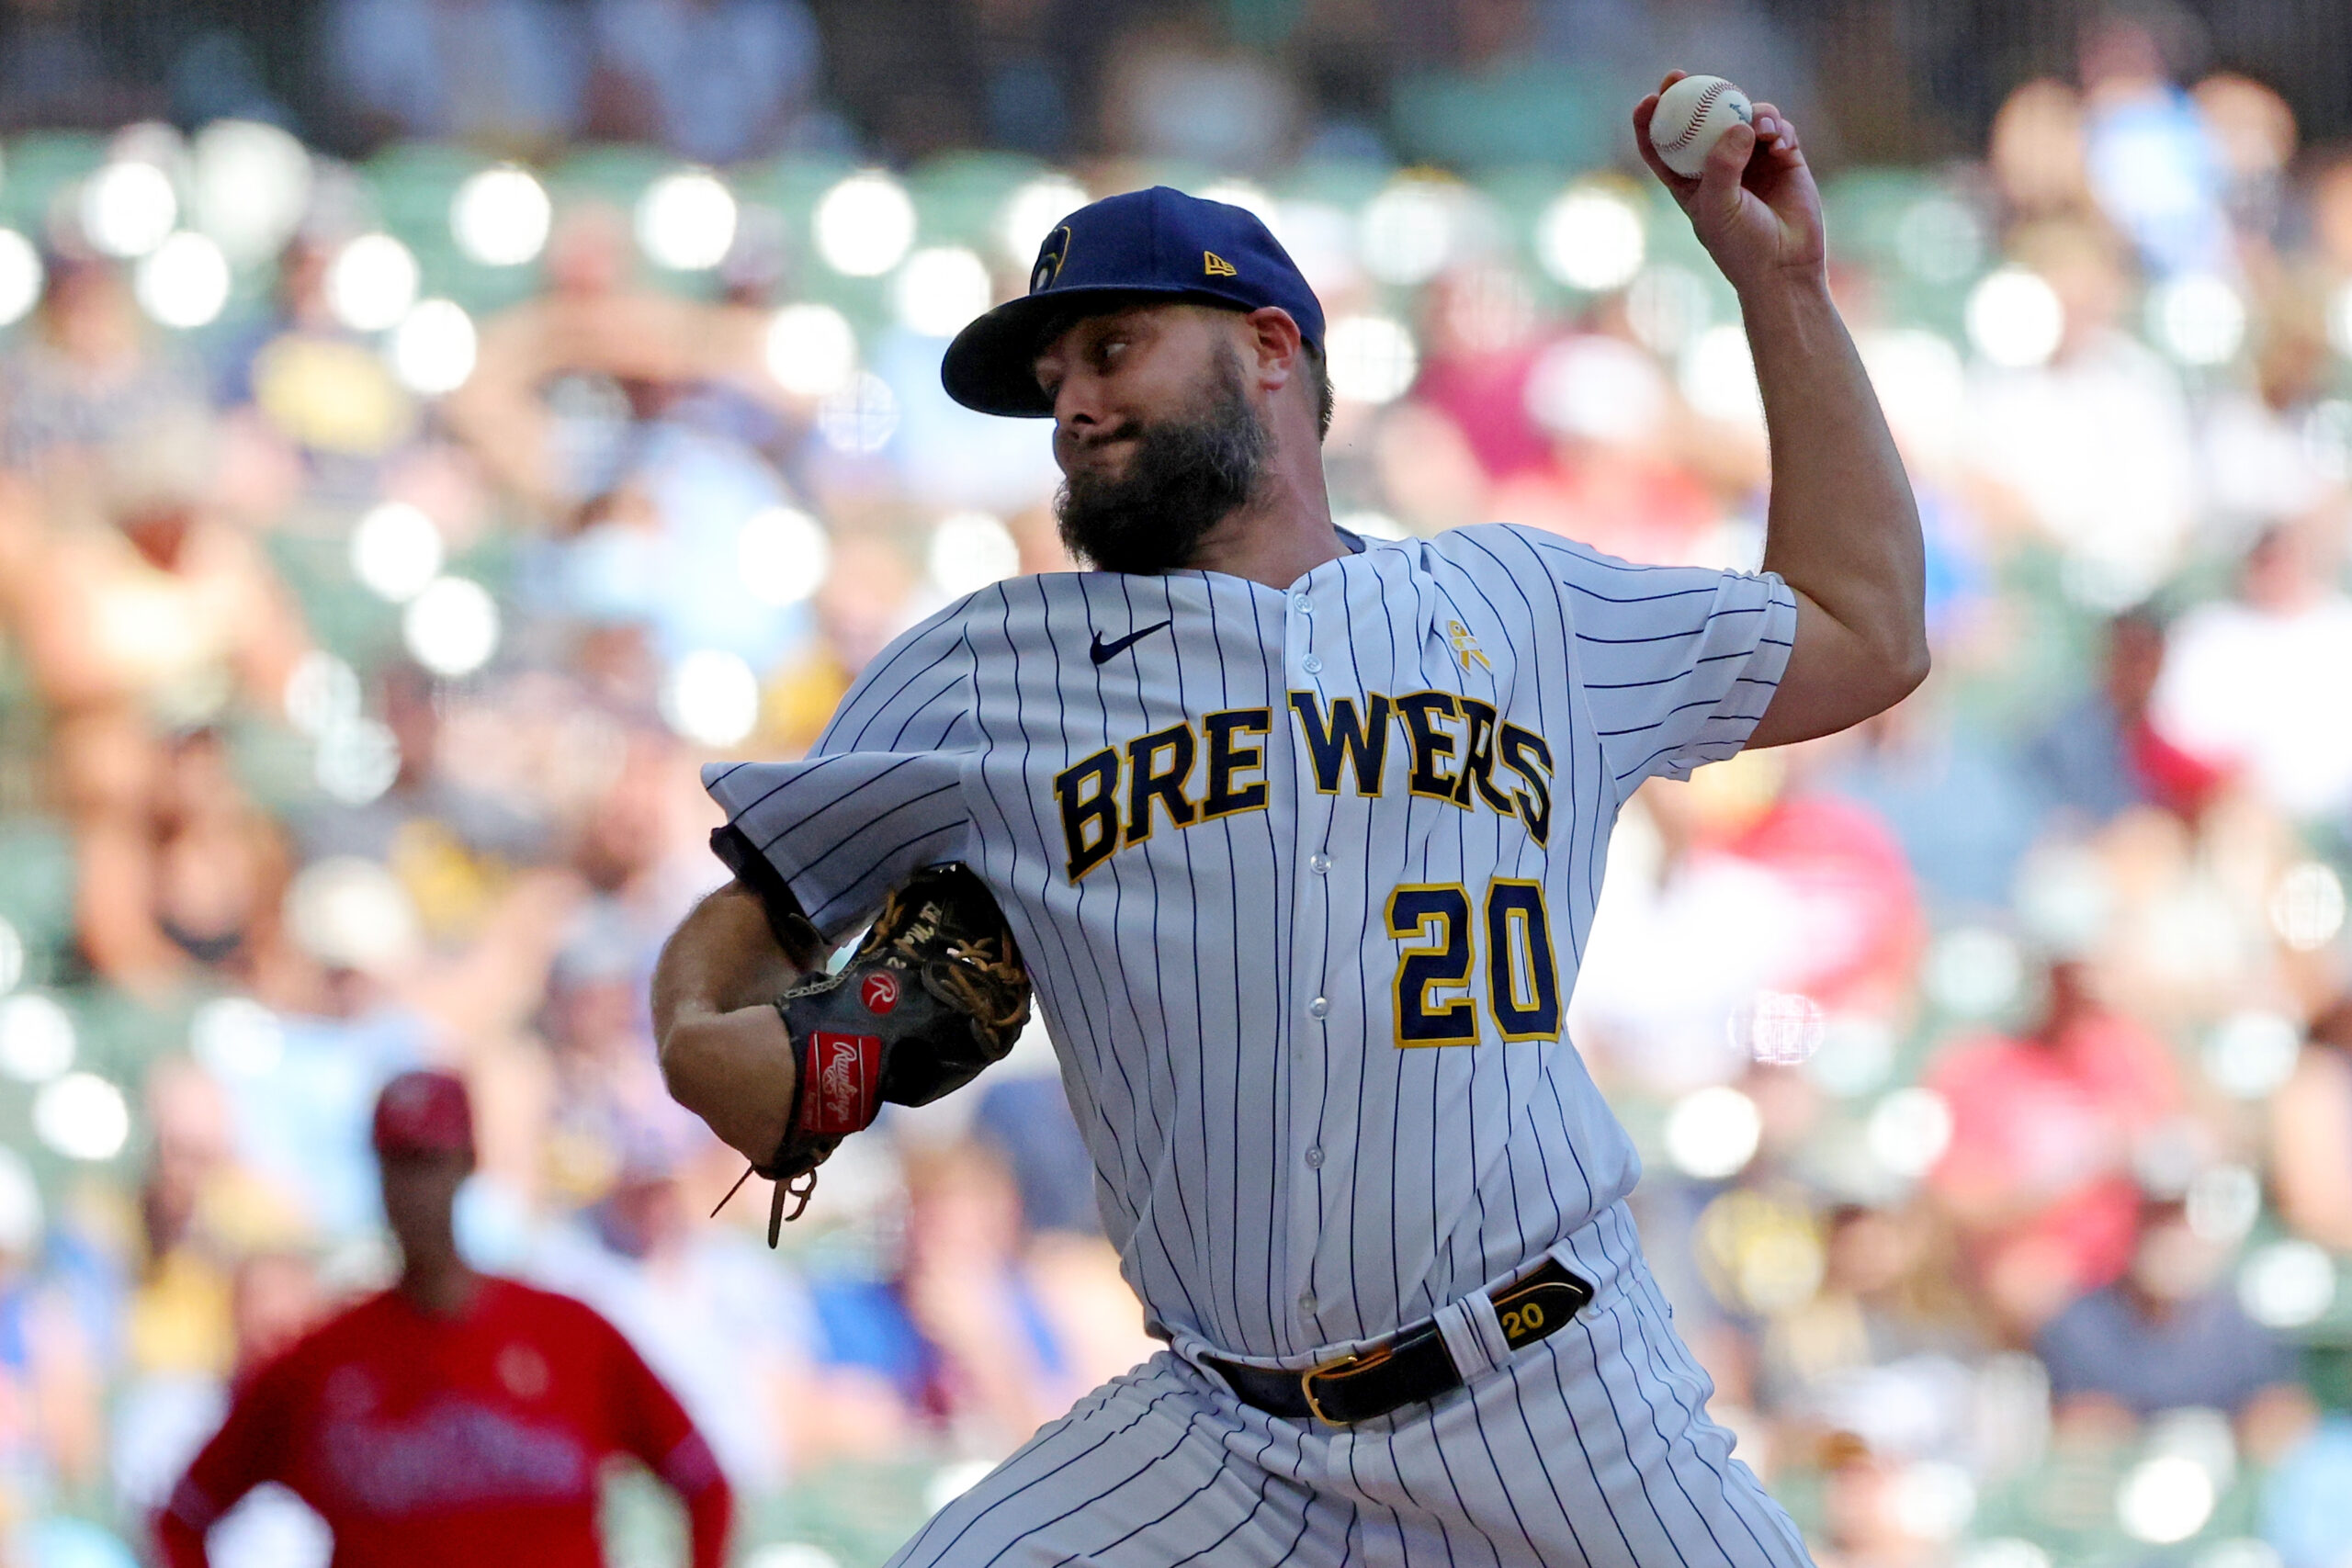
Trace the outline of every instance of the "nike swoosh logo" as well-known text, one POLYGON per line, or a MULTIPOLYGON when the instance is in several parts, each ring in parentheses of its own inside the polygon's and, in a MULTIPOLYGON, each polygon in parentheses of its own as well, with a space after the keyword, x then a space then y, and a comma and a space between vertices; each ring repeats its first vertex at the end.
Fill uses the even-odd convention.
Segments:
POLYGON ((1093 636, 1090 654, 1092 663, 1098 667, 1127 649, 1143 637, 1171 626, 1173 621, 1164 620, 1159 623, 1142 628, 1106 644, 1097 631, 1093 636))

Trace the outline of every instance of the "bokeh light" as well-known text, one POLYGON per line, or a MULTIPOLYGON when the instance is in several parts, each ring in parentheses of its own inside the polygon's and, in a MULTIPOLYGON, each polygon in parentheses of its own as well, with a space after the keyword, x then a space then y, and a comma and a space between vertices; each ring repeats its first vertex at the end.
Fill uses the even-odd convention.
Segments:
POLYGON ((1734 1043, 1759 1065, 1793 1066, 1806 1062, 1818 1049, 1824 1035, 1825 1021, 1822 1008, 1811 998, 1800 993, 1760 991, 1748 1005, 1734 1011, 1730 1026, 1734 1043))
POLYGON ((1698 1180, 1718 1180, 1736 1174, 1753 1159, 1761 1140, 1762 1117, 1754 1100, 1736 1088, 1720 1085, 1698 1089, 1679 1099, 1668 1111, 1664 1133, 1667 1155, 1677 1168, 1698 1180))
POLYGON ((1358 248, 1363 269, 1379 281, 1398 287, 1424 283, 1442 270, 1453 253, 1457 232, 1457 196, 1451 186, 1424 177, 1409 176, 1392 183, 1367 204, 1359 218, 1358 248))
POLYGON ((2301 1328, 2324 1317, 2336 1301, 2338 1283, 2335 1263, 2326 1251, 2301 1237, 2275 1241, 2252 1250, 2241 1266, 2237 1282, 2239 1301, 2249 1316, 2265 1326, 2280 1331, 2301 1328))
POLYGON ((104 164, 83 184, 79 207, 81 227, 90 244, 104 254, 127 259, 149 254, 173 232, 179 217, 179 201, 168 174, 150 162, 125 159, 104 164))
POLYGON ((1589 292, 1613 290, 1630 283, 1639 272, 1646 256, 1646 235, 1642 215, 1631 202, 1613 190, 1597 186, 1571 189, 1555 199, 1540 217, 1535 234, 1536 254, 1546 271, 1559 282, 1589 292))
POLYGON ((192 225, 216 242, 234 266, 261 265, 276 254, 299 229, 315 186, 309 152, 293 135, 278 126, 253 120, 222 119, 204 127, 192 138, 192 225))
POLYGON ((1695 412, 1711 420, 1761 430, 1762 402, 1751 350, 1743 326, 1726 322, 1708 327, 1694 336, 1682 355, 1677 380, 1684 399, 1695 412))
POLYGON ((2048 282, 2031 271, 2007 266, 1987 276, 1971 291, 1965 310, 1966 328, 1971 343, 1986 361, 2002 368, 2025 369, 2046 364, 2058 350, 2065 325, 2063 303, 2048 282))
POLYGON ((1017 188, 1001 209, 996 226, 996 239, 1006 255, 1024 268, 1029 266, 1055 223, 1089 202, 1087 190, 1065 176, 1054 175, 1027 182, 1017 188))
POLYGON ((2223 1017, 2208 1033, 2200 1055, 2205 1077, 2226 1093, 2244 1101, 2264 1100, 2282 1087, 2293 1071, 2301 1045, 2301 1030, 2293 1021, 2277 1012, 2246 1009, 2223 1017))
POLYGON ((285 1025, 276 1012, 249 997, 232 995, 214 998, 199 1004, 190 1015, 188 1032, 190 1054, 205 1067, 227 1079, 262 1078, 280 1066, 285 1054, 285 1025))
POLYGON ((967 594, 1020 571, 1019 546, 1001 520, 985 513, 968 512, 944 517, 933 529, 925 560, 929 575, 941 591, 954 597, 967 594))
POLYGON ((1925 1087, 1907 1087, 1886 1094, 1871 1111, 1864 1131, 1869 1151, 1883 1168, 1899 1178, 1915 1179, 1924 1175, 1940 1160, 1951 1141, 1953 1129, 1951 1109, 1941 1095, 1925 1087))
POLYGON ((1974 1516, 1978 1502, 1976 1484, 1966 1469, 1949 1461, 1920 1460, 1903 1466, 1894 1478, 1890 1503, 1894 1517, 1908 1536, 1924 1540, 1946 1543, 1959 1537, 1974 1516))
POLYGON ((758 720, 761 698, 758 678, 741 655, 719 649, 702 649, 686 654, 673 664, 663 684, 661 699, 662 716, 678 734, 700 745, 717 747, 733 746, 751 734, 758 720))
POLYGON ((856 370, 858 348, 855 333, 846 317, 828 305, 802 303, 785 307, 772 318, 764 341, 764 362, 771 376, 786 390, 801 397, 823 397, 843 388, 856 370))
POLYGON ((355 575, 370 592, 391 603, 406 603, 418 595, 438 576, 445 559, 445 543, 437 525, 421 509, 406 502, 387 501, 370 509, 354 527, 350 542, 350 560, 355 575))
POLYGON ((819 432, 828 445, 845 454, 867 455, 881 451, 896 431, 900 414, 897 397, 885 378, 870 371, 858 371, 820 402, 817 418, 819 432))
POLYGON ((2176 359, 2192 367, 2211 367, 2227 363, 2236 355, 2245 340, 2247 321, 2245 302, 2227 280, 2209 274, 2191 274, 2166 281, 2152 291, 2148 307, 2154 337, 2176 359))
POLYGON ((452 198, 449 218, 452 237, 461 253, 479 265, 498 267, 519 265, 535 260, 545 248, 551 230, 554 208, 547 190, 529 171, 510 163, 478 171, 460 184, 452 198))
POLYGON ((46 275, 38 250, 25 235, 13 229, 0 228, 0 329, 11 325, 25 316, 40 301, 46 275))
POLYGON ((381 797, 398 778, 401 760, 398 739, 390 728, 373 718, 352 716, 323 728, 314 743, 312 780, 330 799, 346 807, 364 807, 381 797))
POLYGON ((830 570, 831 555, 831 538, 820 524, 802 511, 786 506, 770 506, 754 513, 742 525, 738 536, 738 566, 744 582, 757 597, 773 605, 785 606, 805 602, 821 587, 830 570))
POLYGON ((897 318, 912 332, 933 337, 950 337, 992 304, 992 283, 986 265, 976 253, 959 246, 922 249, 910 255, 893 280, 892 298, 897 318))
POLYGON ((323 282, 325 299, 334 317, 352 331, 367 333, 384 331, 399 323, 415 304, 422 277, 418 265, 408 246, 388 233, 376 232, 356 236, 343 246, 329 264, 323 282))
POLYGON ((2269 913, 2273 929, 2285 945, 2294 952, 2312 952, 2331 942, 2344 928, 2346 900, 2343 882, 2333 868, 2321 861, 2304 861, 2290 867, 2280 878, 2270 899, 2269 913))
POLYGON ((2261 1213, 2261 1182, 2256 1172, 2243 1165, 2222 1164, 2200 1172, 2191 1182, 2185 1200, 2186 1223, 2200 1239, 2233 1247, 2249 1234, 2261 1213))
POLYGON ((2117 1493, 2116 1516, 2127 1533, 2138 1540, 2160 1546, 2186 1540, 2201 1529, 2211 1516, 2216 1499, 2213 1481, 2203 1467, 2186 1456, 2166 1454, 2144 1459, 2126 1474, 2117 1493))
POLYGON ((32 1127, 41 1142, 64 1157, 85 1163, 110 1160, 122 1150, 130 1132, 129 1106, 119 1089, 103 1077, 88 1072, 74 1072, 48 1083, 33 1097, 32 1127))
POLYGON ((446 576, 435 579, 409 602, 402 618, 402 642, 418 662, 436 674, 451 677, 468 675, 486 663, 496 649, 501 633, 501 619, 495 601, 484 587, 467 578, 446 576))
POLYGON ((705 271, 719 265, 734 243, 740 212, 734 197, 718 176, 706 169, 689 168, 672 172, 653 181, 640 197, 635 212, 635 231, 640 251, 658 266, 680 272, 705 271))
POLYGON ((1333 321, 1327 330, 1327 369, 1335 398, 1375 405, 1390 403, 1408 390, 1419 373, 1419 349, 1408 327, 1385 316, 1358 315, 1333 321))
POLYGON ((287 716, 299 731, 314 739, 334 726, 358 716, 363 707, 363 689, 358 674, 346 660, 322 649, 313 649, 301 655, 287 681, 283 697, 287 716))
POLYGON ((1942 934, 1931 946, 1923 977, 1928 997, 1946 1010, 1963 1018, 1985 1018, 2004 1010, 2018 998, 2026 978, 2024 960, 2016 942, 2005 932, 1984 926, 1961 926, 1942 934))
POLYGON ((72 1066, 77 1049, 77 1031, 73 1018, 56 999, 41 992, 20 992, 0 999, 0 1073, 19 1082, 41 1083, 55 1078, 72 1066))
POLYGON ((395 374, 407 389, 423 396, 440 396, 458 389, 470 378, 478 357, 478 333, 472 320, 460 305, 445 298, 420 300, 393 329, 388 348, 395 374))
POLYGON ((134 295, 146 313, 160 324, 180 330, 196 330, 220 318, 233 287, 231 269, 218 244, 207 236, 191 231, 174 234, 139 261, 133 278, 134 295))
POLYGON ((880 276, 897 266, 913 243, 917 226, 916 209, 901 183, 884 172, 873 171, 852 175, 832 186, 818 202, 814 214, 816 244, 820 258, 835 271, 848 276, 880 276))

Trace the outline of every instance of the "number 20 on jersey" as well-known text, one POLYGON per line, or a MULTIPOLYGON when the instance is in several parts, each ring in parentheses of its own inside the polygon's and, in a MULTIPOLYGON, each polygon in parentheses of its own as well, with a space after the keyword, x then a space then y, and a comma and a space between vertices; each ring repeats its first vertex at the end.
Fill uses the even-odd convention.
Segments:
POLYGON ((1477 1044, 1481 1037, 1478 1001, 1465 992, 1482 952, 1486 967, 1485 1007, 1504 1042, 1558 1039, 1561 1024, 1560 987, 1543 889, 1536 881, 1497 878, 1487 884, 1481 919, 1474 924, 1471 893, 1459 884, 1401 885, 1392 891, 1385 909, 1389 933, 1404 944, 1393 985, 1397 1046, 1409 1047, 1477 1044))

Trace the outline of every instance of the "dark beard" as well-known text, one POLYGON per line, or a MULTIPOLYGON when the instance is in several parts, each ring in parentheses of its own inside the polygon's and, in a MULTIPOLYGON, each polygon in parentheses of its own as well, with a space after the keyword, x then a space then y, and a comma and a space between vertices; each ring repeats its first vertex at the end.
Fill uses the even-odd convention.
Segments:
POLYGON ((1228 347, 1219 358, 1207 410, 1196 420, 1135 427, 1136 442, 1124 475, 1114 478, 1083 470, 1068 478, 1055 502, 1061 539, 1073 555, 1100 570, 1152 576, 1186 566, 1215 525, 1249 500, 1259 483, 1271 446, 1268 434, 1245 396, 1238 354, 1228 347))

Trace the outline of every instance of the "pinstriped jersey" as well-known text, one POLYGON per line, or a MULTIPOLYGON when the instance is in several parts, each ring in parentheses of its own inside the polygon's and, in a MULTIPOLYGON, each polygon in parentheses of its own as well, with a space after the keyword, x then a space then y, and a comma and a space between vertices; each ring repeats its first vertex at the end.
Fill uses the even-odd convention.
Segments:
POLYGON ((1281 590, 1220 572, 1064 573, 1007 580, 949 606, 894 642, 859 678, 808 760, 712 766, 704 782, 829 938, 846 934, 921 864, 960 859, 989 883, 1023 948, 1096 1170, 1102 1215, 1155 1330, 1247 1356, 1282 1358, 1389 1332, 1518 1268, 1630 1191, 1638 1160, 1562 1030, 1617 812, 1634 786, 1737 751, 1772 696, 1794 637, 1794 597, 1777 576, 1631 565, 1545 533, 1493 524, 1401 544, 1365 543, 1281 590))

